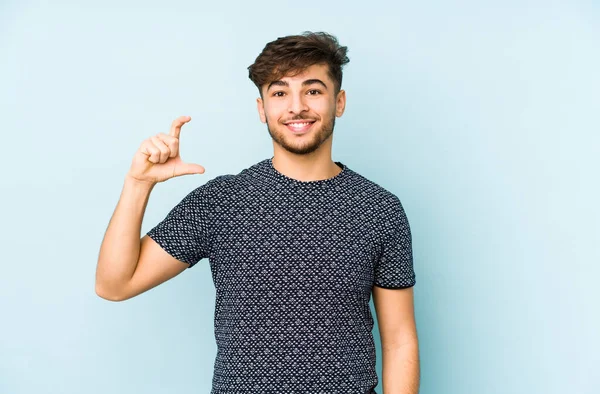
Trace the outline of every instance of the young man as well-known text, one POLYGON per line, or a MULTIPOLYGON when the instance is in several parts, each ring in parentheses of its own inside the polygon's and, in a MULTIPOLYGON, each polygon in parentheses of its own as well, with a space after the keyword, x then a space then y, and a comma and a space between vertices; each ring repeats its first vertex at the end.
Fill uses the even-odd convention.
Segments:
POLYGON ((158 134, 144 141, 135 155, 118 204, 106 232, 99 255, 95 290, 100 297, 115 301, 129 299, 168 280, 208 257, 216 292, 214 324, 217 349, 211 393, 374 393, 377 385, 373 323, 369 302, 372 293, 382 342, 383 370, 382 382, 385 394, 417 394, 419 383, 418 345, 413 306, 414 275, 410 227, 398 197, 331 158, 334 123, 345 110, 346 94, 341 88, 343 66, 349 62, 345 50, 331 34, 309 32, 299 35, 283 37, 268 43, 249 69, 249 76, 259 89, 258 113, 273 139, 274 155, 236 174, 220 175, 192 191, 140 240, 141 223, 150 192, 156 184, 176 176, 205 172, 201 165, 184 163, 179 155, 179 139, 182 125, 190 121, 190 116, 174 120, 169 134, 158 134))

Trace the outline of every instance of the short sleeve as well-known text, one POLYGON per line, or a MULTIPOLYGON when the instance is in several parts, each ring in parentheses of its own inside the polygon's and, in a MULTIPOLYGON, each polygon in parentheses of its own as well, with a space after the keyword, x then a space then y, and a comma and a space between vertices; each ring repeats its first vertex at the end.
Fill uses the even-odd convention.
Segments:
POLYGON ((208 257, 210 249, 209 234, 209 229, 211 206, 209 191, 211 180, 191 192, 186 196, 169 212, 165 218, 149 231, 147 235, 160 245, 165 251, 175 258, 190 265, 189 269, 202 259, 208 257))
POLYGON ((392 195, 385 200, 379 229, 381 242, 381 252, 375 268, 374 285, 385 288, 398 289, 411 287, 415 285, 415 275, 413 267, 412 239, 409 223, 401 203, 397 196, 392 195))

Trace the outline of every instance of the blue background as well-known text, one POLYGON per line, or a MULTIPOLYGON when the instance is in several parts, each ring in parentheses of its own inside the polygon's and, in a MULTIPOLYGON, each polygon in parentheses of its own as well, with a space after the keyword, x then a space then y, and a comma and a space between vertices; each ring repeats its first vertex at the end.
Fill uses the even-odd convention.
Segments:
POLYGON ((600 393, 600 290, 599 171, 600 158, 600 4, 589 1, 306 2, 90 1, 4 1, 0 3, 0 120, 2 140, 0 307, 0 393, 209 393, 216 347, 212 331, 214 292, 207 259, 165 284, 124 303, 113 303, 97 297, 93 287, 98 250, 135 151, 143 139, 168 129, 174 117, 193 116, 182 132, 182 159, 205 166, 206 174, 172 179, 154 188, 141 231, 146 232, 192 189, 221 174, 235 173, 273 154, 271 140, 255 109, 256 91, 245 70, 269 40, 307 30, 326 30, 349 47, 350 62, 343 73, 348 102, 345 114, 335 125, 333 157, 400 196, 412 227, 417 285, 415 289, 423 394, 600 393))

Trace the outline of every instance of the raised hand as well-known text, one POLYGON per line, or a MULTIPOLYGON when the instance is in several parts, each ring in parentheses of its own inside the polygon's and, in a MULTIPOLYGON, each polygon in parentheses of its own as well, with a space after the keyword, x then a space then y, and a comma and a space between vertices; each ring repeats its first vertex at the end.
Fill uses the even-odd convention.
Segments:
POLYGON ((192 119, 188 116, 181 116, 173 121, 169 134, 161 133, 144 140, 135 154, 129 171, 127 176, 137 181, 144 182, 152 185, 178 176, 192 174, 202 174, 206 171, 201 165, 188 163, 183 162, 179 154, 179 146, 181 127, 192 119))

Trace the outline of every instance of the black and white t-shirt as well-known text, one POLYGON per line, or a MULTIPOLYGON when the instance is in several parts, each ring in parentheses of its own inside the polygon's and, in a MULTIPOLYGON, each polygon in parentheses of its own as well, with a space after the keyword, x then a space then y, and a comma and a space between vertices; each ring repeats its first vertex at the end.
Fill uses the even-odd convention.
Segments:
POLYGON ((343 171, 330 179, 314 181, 298 181, 279 172, 272 166, 272 158, 261 161, 235 175, 220 175, 194 190, 170 211, 166 218, 149 231, 148 235, 172 256, 192 266, 204 258, 208 258, 216 291, 214 330, 217 347, 211 394, 256 393, 362 394, 373 393, 378 383, 373 335, 373 319, 369 305, 372 287, 405 288, 415 285, 410 228, 401 203, 395 195, 339 162, 335 162, 343 171))

